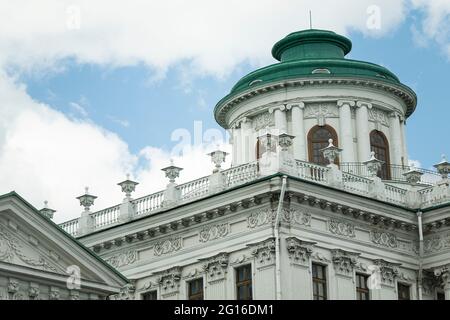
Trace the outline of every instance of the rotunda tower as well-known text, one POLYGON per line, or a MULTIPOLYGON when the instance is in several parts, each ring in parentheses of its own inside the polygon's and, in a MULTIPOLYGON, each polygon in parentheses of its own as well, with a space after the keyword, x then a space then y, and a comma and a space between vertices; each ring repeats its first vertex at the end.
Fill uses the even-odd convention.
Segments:
POLYGON ((415 111, 417 99, 413 90, 401 83, 395 75, 384 67, 372 63, 344 58, 352 48, 352 41, 331 31, 311 29, 292 33, 279 41, 272 47, 272 54, 279 62, 254 71, 239 80, 228 95, 218 102, 215 108, 215 118, 223 128, 228 129, 232 138, 233 152, 232 162, 234 166, 257 160, 264 151, 259 138, 266 133, 277 135, 284 133, 295 136, 292 147, 292 151, 295 159, 321 164, 327 164, 320 150, 328 145, 329 138, 342 150, 339 160, 340 165, 349 165, 361 163, 369 159, 373 150, 377 159, 385 162, 381 174, 383 179, 389 179, 391 165, 408 165, 405 132, 406 119, 415 111))

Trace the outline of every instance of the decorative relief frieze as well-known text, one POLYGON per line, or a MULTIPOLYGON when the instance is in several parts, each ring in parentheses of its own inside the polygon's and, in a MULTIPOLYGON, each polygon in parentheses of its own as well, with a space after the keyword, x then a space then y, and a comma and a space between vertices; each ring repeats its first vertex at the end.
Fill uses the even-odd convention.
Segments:
POLYGON ((336 273, 342 275, 349 276, 353 276, 354 267, 357 265, 360 254, 358 253, 351 252, 340 249, 335 249, 331 250, 332 260, 334 267, 336 273))
POLYGON ((46 258, 36 252, 36 250, 31 250, 31 252, 34 252, 34 256, 30 256, 26 251, 23 245, 13 234, 9 232, 0 224, 0 261, 13 262, 14 257, 16 257, 21 261, 27 265, 31 267, 38 268, 47 271, 58 272, 57 268, 48 262, 46 258))
POLYGON ((223 223, 221 224, 205 226, 199 233, 199 241, 202 242, 206 242, 226 237, 230 232, 230 224, 228 223, 223 223))
POLYGON ((273 210, 269 208, 252 212, 247 219, 248 225, 248 227, 252 229, 266 224, 270 224, 275 220, 276 212, 273 210))
POLYGON ((30 285, 28 291, 28 296, 30 299, 31 300, 37 300, 39 296, 40 292, 40 290, 39 285, 34 283, 30 283, 30 285))
POLYGON ((161 287, 162 292, 162 295, 167 296, 173 295, 179 292, 180 281, 181 277, 181 267, 178 267, 178 266, 173 268, 163 271, 158 279, 158 282, 161 287))
POLYGON ((325 119, 328 118, 334 118, 338 117, 338 112, 336 107, 330 104, 311 104, 306 106, 304 116, 305 119, 316 118, 319 126, 323 126, 325 123, 325 119))
POLYGON ((353 224, 346 222, 333 219, 328 220, 328 228, 330 232, 336 235, 353 238, 356 236, 355 233, 355 227, 353 224))
POLYGON ((450 285, 449 281, 450 279, 450 265, 446 265, 434 269, 434 274, 436 281, 437 285, 442 288, 444 288, 449 285, 450 285))
POLYGON ((172 253, 178 251, 182 248, 182 238, 180 237, 176 237, 178 238, 174 238, 164 239, 155 243, 154 246, 154 255, 156 256, 160 256, 166 254, 172 253))
POLYGON ((119 293, 115 295, 110 298, 112 300, 134 300, 135 287, 134 283, 128 283, 120 289, 119 293))
POLYGON ((208 281, 212 282, 224 280, 226 275, 229 262, 229 253, 220 253, 215 256, 208 259, 201 259, 206 261, 203 266, 203 270, 206 272, 208 281))
POLYGON ((315 242, 304 241, 299 239, 295 237, 286 238, 286 246, 291 263, 300 265, 309 266, 309 260, 313 251, 313 247, 315 244, 315 242))
POLYGON ((379 272, 381 283, 392 286, 395 284, 395 279, 398 275, 399 273, 398 266, 400 266, 400 264, 392 263, 386 261, 382 259, 378 259, 373 261, 376 268, 375 272, 379 272))
POLYGON ((440 235, 435 235, 429 238, 424 239, 424 252, 427 253, 435 253, 448 249, 450 249, 450 233, 446 233, 448 234, 440 235))
POLYGON ((268 112, 264 112, 254 117, 252 123, 255 131, 258 131, 267 127, 270 127, 274 125, 274 121, 273 114, 272 114, 268 112))
POLYGON ((325 263, 329 263, 332 261, 329 259, 323 254, 317 251, 311 255, 311 259, 317 261, 325 263))
POLYGON ((59 300, 60 298, 60 293, 59 288, 55 287, 51 287, 50 290, 49 296, 49 300, 59 300))
POLYGON ((129 265, 135 263, 138 259, 138 252, 135 250, 128 250, 130 251, 123 252, 106 259, 106 263, 107 262, 112 266, 116 268, 118 268, 129 265))
POLYGON ((297 225, 311 226, 311 214, 307 213, 302 210, 296 209, 288 209, 284 208, 283 210, 282 208, 282 215, 283 221, 290 223, 299 224, 297 225))
POLYGON ((256 244, 251 244, 248 246, 253 247, 252 254, 255 258, 257 263, 259 266, 263 266, 270 265, 275 263, 275 255, 276 247, 275 238, 270 238, 266 240, 256 244))
POLYGON ((382 246, 392 248, 397 248, 398 246, 398 242, 396 237, 393 233, 384 232, 373 230, 370 234, 371 241, 376 244, 382 246))
POLYGON ((387 126, 389 126, 389 122, 387 116, 385 112, 381 110, 373 108, 372 108, 368 110, 368 115, 369 121, 372 121, 376 123, 377 129, 378 130, 382 129, 381 128, 379 125, 381 124, 387 126))

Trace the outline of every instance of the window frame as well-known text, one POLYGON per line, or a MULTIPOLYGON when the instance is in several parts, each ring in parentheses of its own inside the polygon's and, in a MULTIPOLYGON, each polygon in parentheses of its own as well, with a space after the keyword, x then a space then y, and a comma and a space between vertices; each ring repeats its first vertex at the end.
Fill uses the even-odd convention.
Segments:
POLYGON ((406 300, 411 300, 411 284, 406 283, 402 282, 397 282, 397 296, 398 300, 403 300, 408 301, 406 300), (404 299, 400 297, 400 288, 401 286, 408 289, 408 299, 404 299))
POLYGON ((312 299, 315 300, 319 300, 321 299, 316 299, 315 296, 319 296, 314 293, 314 287, 315 283, 318 283, 324 287, 324 295, 322 300, 329 300, 329 293, 328 282, 329 284, 328 278, 329 280, 328 271, 328 265, 312 261, 311 266, 311 271, 312 291, 312 299), (314 266, 317 266, 323 268, 323 271, 324 279, 316 278, 314 276, 314 266))
POLYGON ((198 278, 192 279, 186 282, 187 286, 187 300, 204 300, 204 292, 205 294, 204 285, 205 283, 203 277, 198 278), (201 281, 201 292, 199 293, 192 294, 191 291, 191 284, 197 281, 201 281), (200 297, 201 297, 201 299, 197 299, 200 297), (193 297, 194 299, 191 298, 193 297))
POLYGON ((254 299, 254 295, 253 288, 254 288, 253 283, 253 266, 250 262, 250 264, 243 264, 235 267, 234 270, 234 275, 235 279, 234 280, 236 300, 245 300, 250 301, 254 299), (250 289, 249 291, 250 295, 249 299, 239 299, 239 288, 243 286, 247 286, 250 285, 250 289), (250 279, 246 279, 242 281, 239 281, 239 269, 244 268, 245 268, 247 267, 249 271, 250 279))
MULTIPOLYGON (((391 166, 390 151, 390 145, 388 140, 385 134, 381 131, 375 129, 370 132, 369 137, 370 150, 373 151, 373 148, 381 148, 385 149, 386 156, 386 160, 380 159, 375 153, 375 157, 379 160, 385 161, 382 165, 382 167, 379 172, 382 172, 383 168, 383 165, 386 171, 386 175, 385 177, 381 176, 380 178, 383 180, 391 180, 392 178, 390 164, 391 166), (372 144, 372 138, 375 134, 379 135, 383 140, 384 142, 384 146, 376 145, 372 144)), ((378 177, 378 172, 377 175, 378 177)))
POLYGON ((158 291, 157 289, 154 289, 146 291, 142 293, 141 294, 141 300, 151 301, 154 300, 158 300, 158 291), (151 293, 155 292, 153 293, 155 293, 155 298, 157 299, 144 299, 145 296, 151 293))
MULTIPOLYGON (((313 143, 317 143, 320 141, 315 141, 313 140, 313 136, 315 132, 321 129, 325 129, 328 130, 331 136, 331 139, 333 139, 333 145, 337 147, 339 146, 338 134, 337 133, 335 129, 329 125, 326 124, 322 126, 317 125, 313 126, 308 132, 307 136, 308 152, 308 161, 312 163, 325 166, 330 163, 323 162, 325 163, 318 163, 314 161, 314 152, 313 143)), ((338 157, 335 161, 335 165, 339 165, 339 159, 338 157)), ((326 141, 326 142, 328 146, 328 141, 326 141)), ((295 144, 295 139, 294 142, 295 144)), ((323 159, 323 154, 322 157, 323 159)))
POLYGON ((371 295, 371 291, 367 284, 370 277, 370 275, 358 272, 356 272, 355 275, 355 286, 356 300, 364 301, 363 299, 359 299, 359 295, 361 294, 365 294, 368 296, 367 297, 366 301, 372 299, 371 295), (358 279, 358 277, 362 277, 364 280, 365 288, 359 287, 358 286, 358 282, 360 282, 358 279))

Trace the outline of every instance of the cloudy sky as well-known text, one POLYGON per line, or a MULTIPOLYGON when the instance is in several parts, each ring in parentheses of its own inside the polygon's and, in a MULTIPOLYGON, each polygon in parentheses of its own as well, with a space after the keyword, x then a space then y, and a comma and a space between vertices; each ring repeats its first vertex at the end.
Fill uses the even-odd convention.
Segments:
POLYGON ((350 37, 353 42, 353 50, 348 57, 381 64, 396 73, 402 81, 417 92, 419 99, 417 111, 408 121, 407 132, 410 158, 419 161, 422 167, 429 168, 440 159, 441 153, 450 153, 449 144, 450 91, 448 77, 450 70, 450 0, 359 0, 337 1, 267 0, 116 1, 110 0, 65 1, 61 0, 0 0, 0 194, 15 190, 40 209, 46 199, 56 211, 56 222, 79 216, 81 208, 75 199, 88 185, 91 192, 99 197, 93 209, 97 210, 120 202, 123 197, 117 185, 128 172, 140 183, 135 197, 163 189, 166 182, 160 169, 169 163, 171 157, 184 169, 180 182, 209 174, 213 168, 205 154, 220 141, 208 142, 224 134, 214 121, 212 111, 216 102, 225 95, 238 79, 255 68, 275 62, 270 54, 271 46, 286 34, 309 27, 308 11, 312 11, 313 28, 330 29, 350 37), (182 158, 178 153, 181 140, 192 147, 184 149, 182 158))

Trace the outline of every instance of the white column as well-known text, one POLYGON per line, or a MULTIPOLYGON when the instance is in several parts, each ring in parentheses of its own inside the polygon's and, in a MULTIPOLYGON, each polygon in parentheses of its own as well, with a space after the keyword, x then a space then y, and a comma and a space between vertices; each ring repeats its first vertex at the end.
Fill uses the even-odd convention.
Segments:
POLYGON ((251 152, 255 152, 255 150, 253 150, 253 144, 251 140, 252 136, 252 124, 250 119, 246 118, 244 118, 241 123, 241 137, 242 141, 241 150, 242 156, 241 160, 241 164, 247 163, 249 162, 251 157, 250 154, 251 152))
POLYGON ((348 101, 340 100, 336 103, 339 108, 339 122, 340 132, 339 143, 339 147, 343 149, 341 156, 341 162, 356 162, 355 155, 353 149, 353 137, 351 115, 351 107, 355 106, 355 101, 348 101))
POLYGON ((294 158, 301 160, 306 161, 306 143, 305 139, 304 116, 304 108, 305 106, 303 102, 292 105, 291 109, 292 123, 292 135, 295 136, 293 143, 293 150, 294 158))
POLYGON ((235 157, 236 163, 235 161, 234 165, 237 166, 242 164, 242 129, 240 125, 237 125, 234 130, 234 149, 236 154, 235 157))
POLYGON ((368 109, 372 108, 371 103, 361 101, 357 101, 356 120, 357 141, 358 159, 359 162, 367 161, 370 157, 370 144, 368 114, 368 109))
POLYGON ((285 109, 286 111, 286 106, 282 105, 282 106, 275 107, 270 109, 269 111, 270 113, 274 112, 275 125, 275 129, 278 130, 278 135, 282 133, 287 133, 287 121, 286 114, 285 109))
POLYGON ((401 165, 402 147, 402 138, 401 140, 402 134, 401 132, 399 114, 396 112, 392 112, 390 115, 390 139, 389 143, 391 151, 391 163, 397 165, 401 165))
POLYGON ((401 120, 401 125, 402 141, 402 145, 403 161, 403 165, 407 166, 408 164, 407 144, 406 139, 406 119, 403 117, 401 120))

